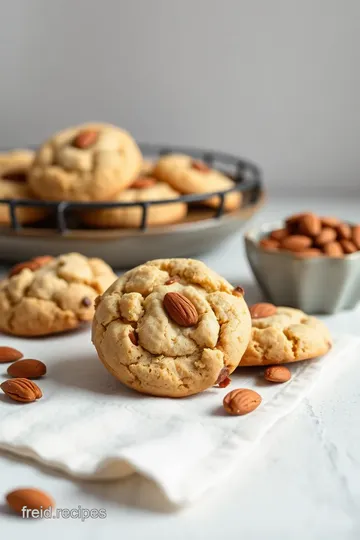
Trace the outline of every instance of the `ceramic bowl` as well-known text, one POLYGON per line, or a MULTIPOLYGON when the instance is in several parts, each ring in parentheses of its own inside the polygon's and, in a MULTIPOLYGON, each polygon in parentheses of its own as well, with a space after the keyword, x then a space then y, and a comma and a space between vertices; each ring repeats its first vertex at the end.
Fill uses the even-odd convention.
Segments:
POLYGON ((360 299, 360 251, 340 258, 326 257, 300 259, 290 252, 281 251, 275 252, 267 251, 259 245, 259 241, 273 230, 285 226, 282 222, 265 223, 260 227, 249 230, 245 235, 245 243, 247 256, 256 280, 269 301, 275 304, 299 308, 307 313, 319 313, 329 314, 354 307, 360 299))

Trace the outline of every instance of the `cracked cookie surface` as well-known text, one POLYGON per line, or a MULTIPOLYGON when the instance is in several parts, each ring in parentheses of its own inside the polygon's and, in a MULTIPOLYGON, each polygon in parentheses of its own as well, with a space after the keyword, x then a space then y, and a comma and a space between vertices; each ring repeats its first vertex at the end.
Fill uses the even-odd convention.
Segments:
POLYGON ((94 299, 110 286, 117 277, 106 263, 100 259, 95 258, 89 259, 77 253, 71 253, 51 259, 44 265, 34 270, 25 267, 18 273, 0 282, 0 330, 6 333, 21 336, 39 336, 61 332, 78 327, 81 323, 92 319, 94 311, 94 299))
POLYGON ((100 359, 108 370, 123 383, 140 392, 157 396, 182 397, 198 393, 215 384, 223 367, 227 367, 230 373, 236 368, 248 344, 251 331, 251 321, 249 311, 243 297, 233 294, 234 287, 200 261, 189 259, 165 259, 152 261, 126 272, 98 299, 93 323, 92 338, 100 359), (181 326, 169 317, 163 303, 165 295, 171 291, 184 295, 195 307, 199 316, 196 324, 187 327, 181 326))
POLYGON ((277 312, 271 316, 252 320, 252 336, 248 347, 238 367, 274 364, 279 364, 311 359, 327 353, 332 344, 332 339, 329 331, 325 325, 315 317, 309 316, 300 310, 286 307, 277 307, 277 312))
POLYGON ((142 168, 142 158, 141 153, 136 143, 129 133, 112 125, 93 123, 69 128, 56 134, 42 145, 36 154, 34 163, 29 173, 29 185, 36 195, 42 199, 52 200, 89 201, 107 200, 130 185, 142 168))

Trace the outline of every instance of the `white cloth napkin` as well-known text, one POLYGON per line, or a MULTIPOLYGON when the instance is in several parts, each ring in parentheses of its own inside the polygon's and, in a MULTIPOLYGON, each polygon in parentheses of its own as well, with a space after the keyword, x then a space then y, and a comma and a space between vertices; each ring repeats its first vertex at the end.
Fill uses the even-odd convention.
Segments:
MULTIPOLYGON (((232 385, 225 389, 213 388, 197 396, 183 399, 168 399, 143 396, 124 387, 108 373, 97 358, 87 331, 45 339, 27 340, 1 337, 1 344, 19 348, 27 358, 37 358, 45 362, 48 368, 46 377, 38 381, 45 397, 31 404, 17 404, 1 394, 0 401, 0 448, 31 458, 81 478, 121 478, 136 471, 155 481, 173 503, 187 504, 224 479, 236 467, 246 466, 245 457, 277 420, 291 412, 310 391, 315 383, 326 385, 326 373, 342 367, 360 347, 358 338, 343 335, 336 338, 332 351, 325 357, 309 362, 299 363, 291 367, 292 379, 287 383, 280 385, 264 383, 259 369, 239 369, 232 377, 232 385), (261 394, 263 401, 259 408, 248 416, 236 417, 225 415, 221 400, 230 389, 240 387, 253 388, 261 394)), ((6 379, 6 365, 0 365, 2 380, 6 379)))

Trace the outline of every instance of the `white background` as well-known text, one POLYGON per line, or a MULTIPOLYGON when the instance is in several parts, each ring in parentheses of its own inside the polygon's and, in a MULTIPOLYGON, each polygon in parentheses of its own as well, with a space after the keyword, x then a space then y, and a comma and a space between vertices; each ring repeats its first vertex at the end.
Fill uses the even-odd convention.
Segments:
POLYGON ((226 150, 251 158, 263 166, 269 188, 301 191, 305 188, 324 192, 324 187, 350 192, 360 189, 359 171, 360 165, 360 69, 360 2, 355 0, 80 0, 3 0, 0 26, 1 46, 0 50, 1 86, 0 119, 0 146, 38 143, 54 131, 70 124, 93 119, 111 121, 127 128, 140 140, 188 144, 226 150))

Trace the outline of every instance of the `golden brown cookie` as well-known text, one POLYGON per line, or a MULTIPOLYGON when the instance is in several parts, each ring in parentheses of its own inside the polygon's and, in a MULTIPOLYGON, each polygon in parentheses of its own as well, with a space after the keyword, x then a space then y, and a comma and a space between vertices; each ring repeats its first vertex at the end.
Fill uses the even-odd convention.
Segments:
MULTIPOLYGON (((0 199, 35 199, 27 183, 27 175, 34 158, 34 152, 27 150, 16 150, 0 154, 0 199)), ((23 224, 36 222, 44 218, 47 212, 41 208, 21 207, 16 208, 16 215, 19 222, 23 224)), ((7 225, 11 223, 9 208, 5 203, 0 206, 0 225, 7 225)))
MULTIPOLYGON (((106 228, 127 227, 131 228, 140 226, 142 217, 142 207, 121 207, 114 209, 102 209, 85 212, 82 215, 82 219, 86 224, 97 227, 106 228)), ((150 177, 142 177, 135 182, 138 187, 130 188, 118 194, 114 201, 123 202, 138 202, 162 200, 170 200, 178 198, 179 194, 166 183, 158 182, 152 183, 150 177)), ((173 223, 180 221, 186 216, 188 206, 184 203, 178 202, 174 203, 152 205, 148 208, 147 223, 150 226, 155 226, 173 223)))
MULTIPOLYGON (((198 194, 212 192, 225 191, 235 186, 235 183, 229 178, 219 171, 209 168, 203 163, 196 160, 189 156, 178 154, 169 154, 159 159, 153 170, 152 174, 161 181, 169 183, 173 188, 182 193, 187 194, 198 194)), ((225 198, 225 209, 229 211, 238 208, 242 199, 242 194, 236 191, 228 194, 225 198)), ((219 197, 213 197, 203 202, 208 206, 215 207, 219 205, 219 197)))
POLYGON ((297 309, 285 307, 277 307, 276 313, 267 317, 252 319, 252 336, 248 347, 241 361, 239 367, 274 364, 279 364, 311 359, 327 353, 333 343, 329 331, 321 321, 297 309))
POLYGON ((182 397, 200 392, 214 385, 225 367, 229 374, 236 368, 248 344, 251 331, 251 323, 249 311, 243 297, 227 281, 211 270, 202 262, 190 259, 166 259, 148 262, 125 273, 98 299, 92 330, 92 338, 100 359, 108 370, 123 383, 140 392, 157 396, 182 397))
POLYGON ((94 301, 98 294, 102 293, 116 278, 111 268, 103 261, 95 258, 89 259, 77 253, 70 253, 56 258, 46 257, 40 257, 14 268, 7 279, 0 282, 0 330, 6 333, 21 336, 39 336, 62 332, 78 327, 82 322, 91 320, 94 312, 94 301))
POLYGON ((56 134, 42 145, 36 155, 34 163, 29 174, 29 184, 39 198, 51 200, 90 201, 107 200, 131 184, 141 169, 142 163, 141 152, 132 137, 125 131, 112 125, 92 123, 69 128, 56 134))

